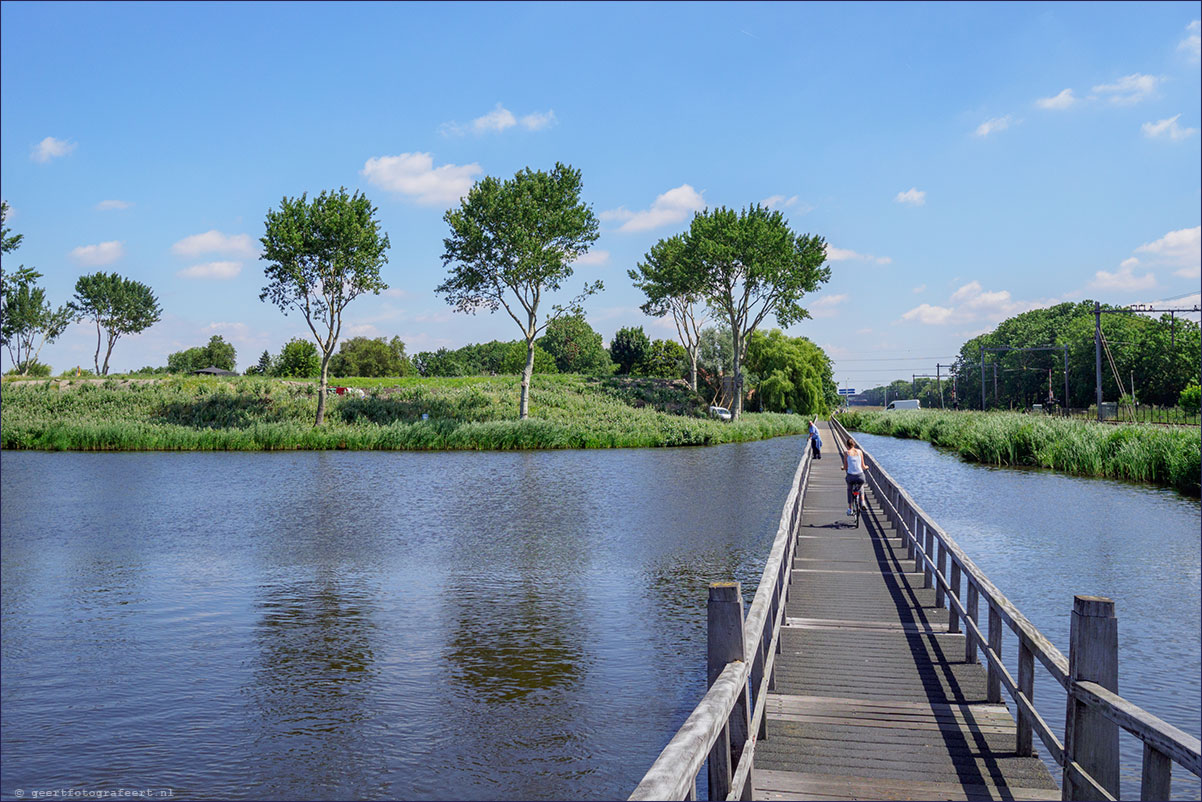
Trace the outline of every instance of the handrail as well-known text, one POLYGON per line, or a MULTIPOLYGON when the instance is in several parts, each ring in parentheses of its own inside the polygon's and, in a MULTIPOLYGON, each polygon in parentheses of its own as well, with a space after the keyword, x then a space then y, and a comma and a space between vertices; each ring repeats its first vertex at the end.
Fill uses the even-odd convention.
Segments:
POLYGON ((745 660, 727 663, 703 698, 658 757, 630 796, 629 800, 680 800, 696 798, 696 777, 717 744, 728 741, 730 720, 740 700, 750 688, 753 701, 748 736, 739 753, 739 759, 730 775, 730 790, 720 798, 739 799, 748 798, 756 743, 764 734, 767 692, 772 687, 781 626, 785 619, 785 603, 796 539, 792 536, 796 530, 809 474, 811 450, 807 444, 793 476, 776 534, 754 597, 743 623, 742 634, 745 660))
MULTIPOLYGON (((1108 766, 1105 760, 1093 760, 1090 767, 1083 767, 1066 747, 1075 724, 1074 703, 1091 710, 1145 742, 1145 749, 1141 799, 1167 799, 1172 760, 1196 776, 1202 776, 1202 761, 1199 757, 1199 740, 1128 701, 1102 685, 1073 675, 1072 660, 1064 656, 973 563, 959 546, 870 454, 864 452, 868 475, 882 508, 907 543, 907 558, 915 559, 915 571, 923 571, 925 587, 935 587, 937 606, 946 606, 950 613, 949 632, 958 632, 963 625, 968 660, 974 661, 979 647, 989 667, 988 697, 991 702, 1000 701, 1000 689, 1004 687, 1018 708, 1018 754, 1031 755, 1031 734, 1037 734, 1074 788, 1065 790, 1066 800, 1087 793, 1090 798, 1117 798, 1118 766, 1108 766), (1068 694, 1070 711, 1066 718, 1066 736, 1063 744, 1033 706, 1033 665, 1036 658, 1068 694), (1019 676, 1017 682, 1001 662, 1001 624, 1005 623, 1019 639, 1019 676), (978 600, 984 598, 989 615, 988 633, 983 632, 977 621, 978 600), (961 577, 967 577, 967 605, 960 599, 961 577), (1106 783, 1098 778, 1099 768, 1109 776, 1106 783)), ((834 416, 831 420, 841 452, 848 432, 834 416)), ((1106 625, 1118 633, 1112 616, 1106 625)), ((1117 762, 1117 741, 1110 756, 1117 762)), ((1113 673, 1117 677, 1117 655, 1115 651, 1113 673)), ((1092 600, 1111 606, 1109 600, 1092 600)), ((1078 597, 1079 605, 1089 597, 1078 597)))

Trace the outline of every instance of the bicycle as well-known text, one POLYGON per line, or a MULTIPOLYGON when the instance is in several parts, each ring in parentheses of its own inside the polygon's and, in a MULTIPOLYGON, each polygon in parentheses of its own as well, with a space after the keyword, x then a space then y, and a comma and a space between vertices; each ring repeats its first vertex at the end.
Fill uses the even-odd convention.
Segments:
POLYGON ((861 484, 853 487, 851 491, 853 504, 852 503, 854 527, 858 529, 860 525, 860 520, 863 503, 861 496, 863 485, 861 484))

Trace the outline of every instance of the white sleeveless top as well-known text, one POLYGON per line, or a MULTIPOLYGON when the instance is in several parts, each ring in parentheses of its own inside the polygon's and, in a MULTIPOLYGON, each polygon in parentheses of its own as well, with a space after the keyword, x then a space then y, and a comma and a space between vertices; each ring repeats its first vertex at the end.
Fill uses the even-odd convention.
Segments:
POLYGON ((847 474, 862 474, 863 472, 862 459, 860 453, 848 454, 847 459, 847 474))

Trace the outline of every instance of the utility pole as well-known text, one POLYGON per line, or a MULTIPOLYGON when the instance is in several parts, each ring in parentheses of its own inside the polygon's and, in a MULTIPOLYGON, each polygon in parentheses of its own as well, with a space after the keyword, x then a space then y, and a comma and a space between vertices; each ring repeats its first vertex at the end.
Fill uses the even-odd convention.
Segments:
POLYGON ((980 365, 981 387, 981 410, 985 411, 985 390, 984 367, 984 346, 980 346, 980 365))
POLYGON ((944 400, 942 391, 941 382, 940 370, 941 366, 937 362, 937 372, 936 376, 937 380, 937 387, 939 392, 940 402, 940 409, 943 410, 944 408, 944 400))
POLYGON ((1094 314, 1095 316, 1095 372, 1096 394, 1097 420, 1102 422, 1102 398, 1101 375, 1101 334, 1100 327, 1101 311, 1099 302, 1095 302, 1094 314))

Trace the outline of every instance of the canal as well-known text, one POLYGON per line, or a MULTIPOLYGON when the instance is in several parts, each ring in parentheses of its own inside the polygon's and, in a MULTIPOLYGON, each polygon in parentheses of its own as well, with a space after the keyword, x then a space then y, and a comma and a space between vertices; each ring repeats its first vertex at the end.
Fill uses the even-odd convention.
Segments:
MULTIPOLYGON (((0 790, 166 788, 186 798, 544 799, 625 797, 703 693, 705 585, 734 576, 753 588, 774 534, 802 441, 784 438, 715 448, 505 453, 95 454, 0 453, 0 703, 4 760, 0 790)), ((1199 730, 1199 506, 1169 491, 966 464, 923 443, 864 436, 863 441, 1036 624, 1063 649, 1074 592, 1115 597, 1120 621, 1120 692, 1196 736, 1199 730)), ((1037 685, 1037 700, 1049 721, 1063 721, 1063 696, 1037 685)), ((1198 789, 1175 772, 1174 796, 1197 798, 1198 789)))

